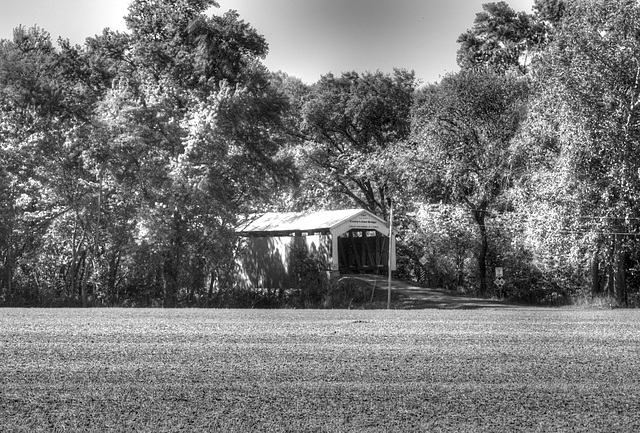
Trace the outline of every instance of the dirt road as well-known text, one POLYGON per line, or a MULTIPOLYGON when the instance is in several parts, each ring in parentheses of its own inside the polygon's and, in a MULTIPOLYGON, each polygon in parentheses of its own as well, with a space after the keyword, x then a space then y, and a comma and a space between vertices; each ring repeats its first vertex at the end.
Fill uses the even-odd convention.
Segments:
MULTIPOLYGON (((473 297, 468 295, 441 289, 427 288, 408 282, 397 280, 392 280, 391 288, 392 292, 392 308, 401 309, 425 309, 429 308, 444 309, 469 309, 492 308, 518 308, 519 306, 505 301, 473 297)), ((387 293, 388 281, 384 276, 366 275, 353 275, 345 276, 346 278, 358 280, 365 282, 373 288, 375 285, 375 298, 378 300, 386 299, 387 293)))

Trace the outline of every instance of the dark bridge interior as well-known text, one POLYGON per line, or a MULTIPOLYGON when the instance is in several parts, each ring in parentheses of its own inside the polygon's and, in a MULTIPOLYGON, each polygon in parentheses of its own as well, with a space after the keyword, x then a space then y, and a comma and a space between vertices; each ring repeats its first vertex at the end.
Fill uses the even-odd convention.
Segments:
POLYGON ((389 238, 376 231, 370 231, 354 229, 338 237, 339 268, 341 273, 371 273, 376 274, 388 272, 389 248, 389 238))

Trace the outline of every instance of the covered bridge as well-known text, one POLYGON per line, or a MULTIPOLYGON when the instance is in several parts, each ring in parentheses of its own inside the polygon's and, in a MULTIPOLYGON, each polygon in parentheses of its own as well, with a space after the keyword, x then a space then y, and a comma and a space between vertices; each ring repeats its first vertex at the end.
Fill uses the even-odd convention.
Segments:
POLYGON ((311 255, 322 260, 325 264, 325 269, 334 273, 384 273, 388 271, 389 261, 389 251, 391 251, 391 271, 396 269, 395 236, 389 236, 389 224, 378 216, 364 209, 348 209, 343 210, 312 212, 267 213, 255 216, 238 228, 237 234, 245 238, 246 245, 238 261, 241 275, 248 284, 255 287, 281 287, 287 284, 291 259, 291 250, 295 247, 304 248, 311 255))

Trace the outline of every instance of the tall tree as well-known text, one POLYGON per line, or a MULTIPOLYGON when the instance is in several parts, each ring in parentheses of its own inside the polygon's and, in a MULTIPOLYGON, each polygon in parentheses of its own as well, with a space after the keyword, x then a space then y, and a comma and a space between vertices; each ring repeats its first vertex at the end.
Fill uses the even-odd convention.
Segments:
MULTIPOLYGON (((597 2, 575 2, 567 4, 561 29, 556 34, 555 41, 546 55, 537 75, 541 81, 540 85, 550 89, 562 98, 565 106, 574 119, 571 123, 583 129, 583 140, 570 140, 571 136, 556 137, 564 153, 573 155, 569 161, 573 175, 572 182, 577 189, 586 193, 580 200, 589 207, 583 209, 583 230, 591 234, 596 234, 591 252, 599 254, 606 266, 613 270, 610 281, 620 302, 626 302, 626 274, 638 230, 640 182, 640 160, 637 156, 640 148, 640 43, 636 32, 640 25, 640 8, 634 0, 607 0, 597 2), (603 242, 607 247, 596 247, 603 242)), ((570 126, 562 129, 571 130, 570 126)))
POLYGON ((215 2, 210 0, 133 0, 128 11, 129 34, 107 31, 88 39, 84 46, 72 46, 64 40, 56 51, 45 31, 18 29, 14 41, 0 42, 0 163, 0 216, 1 298, 12 296, 17 278, 21 287, 48 287, 50 298, 80 300, 87 304, 91 296, 117 303, 124 289, 133 297, 160 297, 168 307, 181 299, 200 302, 205 289, 210 294, 214 284, 230 287, 233 283, 234 220, 237 214, 262 207, 270 192, 293 177, 288 161, 279 159, 279 151, 285 141, 283 115, 287 109, 287 97, 272 86, 269 73, 260 61, 267 52, 266 40, 232 11, 220 16, 205 16, 215 2))
MULTIPOLYGON (((76 86, 68 85, 60 59, 60 54, 56 53, 48 33, 38 28, 18 28, 14 30, 14 40, 0 42, 0 91, 2 103, 0 107, 0 158, 5 172, 4 205, 7 228, 3 251, 5 293, 11 296, 13 283, 18 277, 23 288, 38 288, 34 282, 42 272, 42 268, 36 265, 42 254, 38 252, 52 222, 69 211, 72 203, 62 193, 69 184, 68 179, 69 169, 72 158, 64 144, 67 132, 81 121, 79 117, 81 103, 76 94, 76 86), (19 268, 20 276, 15 274, 19 268)), ((40 297, 36 290, 30 290, 31 294, 22 293, 23 297, 40 297)))
POLYGON ((132 33, 131 57, 135 67, 134 79, 123 82, 120 91, 134 96, 133 101, 122 106, 125 112, 118 116, 132 133, 119 137, 146 153, 138 162, 144 177, 139 177, 144 199, 139 217, 144 227, 144 235, 139 236, 160 260, 165 305, 174 305, 178 291, 193 285, 189 278, 197 269, 208 268, 209 280, 224 280, 217 257, 226 257, 232 242, 233 219, 237 213, 250 209, 275 183, 286 180, 290 173, 286 166, 275 160, 281 144, 281 115, 287 103, 270 85, 268 73, 259 61, 267 52, 266 40, 234 12, 208 17, 204 13, 215 1, 184 0, 147 2, 142 0, 131 3, 127 23, 132 33), (226 238, 226 243, 215 243, 226 238))
POLYGON ((513 139, 517 133, 526 111, 528 83, 525 79, 497 73, 488 69, 462 71, 445 77, 440 83, 426 87, 417 94, 412 116, 413 129, 410 141, 416 147, 411 154, 413 181, 429 195, 428 199, 435 195, 440 199, 464 205, 471 213, 479 231, 481 243, 478 259, 480 291, 486 293, 486 262, 489 245, 486 220, 498 207, 500 196, 511 183, 513 169, 509 151, 513 139))
POLYGON ((313 87, 310 96, 303 109, 304 122, 303 126, 307 141, 303 153, 305 157, 303 169, 311 184, 316 183, 320 194, 335 194, 347 198, 347 201, 385 217, 389 214, 387 201, 390 197, 391 179, 386 162, 388 154, 393 151, 393 147, 407 137, 410 131, 410 111, 412 98, 417 82, 413 73, 397 69, 390 75, 379 72, 359 74, 355 72, 345 73, 339 78, 329 74, 322 77, 313 87))
POLYGON ((527 71, 533 54, 544 45, 546 32, 544 24, 533 16, 524 12, 516 12, 504 1, 483 4, 483 12, 477 13, 473 27, 458 37, 457 41, 460 45, 457 55, 458 64, 463 68, 471 68, 479 66, 489 67, 502 72, 512 69, 517 69, 523 72, 527 71))

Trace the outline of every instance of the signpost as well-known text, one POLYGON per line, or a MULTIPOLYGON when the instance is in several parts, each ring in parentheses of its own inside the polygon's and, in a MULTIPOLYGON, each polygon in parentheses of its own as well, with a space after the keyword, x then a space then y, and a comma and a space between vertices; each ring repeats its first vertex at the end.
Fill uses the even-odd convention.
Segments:
POLYGON ((390 211, 389 234, 389 244, 388 267, 388 292, 387 309, 391 309, 391 280, 392 272, 391 267, 392 269, 392 252, 393 220, 393 210, 392 203, 390 203, 390 211))
POLYGON ((418 280, 420 282, 424 282, 426 279, 426 269, 425 267, 428 262, 428 258, 424 254, 419 260, 419 262, 421 266, 419 269, 418 280))
POLYGON ((500 288, 505 284, 505 281, 503 277, 504 276, 503 271, 503 267, 496 267, 495 270, 495 277, 494 284, 500 288))

